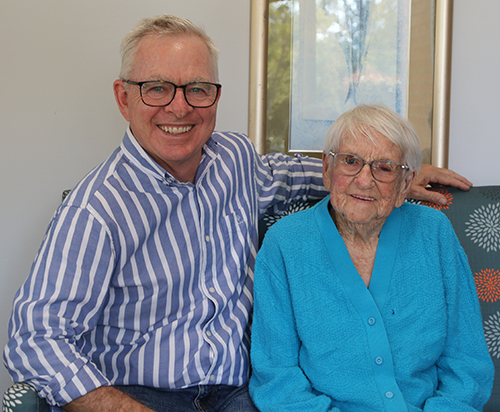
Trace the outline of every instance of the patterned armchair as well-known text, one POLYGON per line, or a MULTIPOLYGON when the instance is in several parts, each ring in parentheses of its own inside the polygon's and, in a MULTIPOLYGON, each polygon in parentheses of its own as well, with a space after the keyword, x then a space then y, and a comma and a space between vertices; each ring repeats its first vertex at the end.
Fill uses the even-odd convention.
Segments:
POLYGON ((446 214, 453 226, 462 246, 466 252, 472 272, 474 276, 482 313, 484 331, 489 350, 494 363, 496 373, 491 398, 484 408, 484 412, 500 412, 500 252, 500 186, 484 186, 472 188, 469 192, 462 192, 453 188, 444 188, 434 189, 443 193, 449 200, 449 204, 444 207, 426 204, 428 206, 436 207, 446 214))
MULTIPOLYGON (((492 186, 475 187, 466 193, 453 188, 442 188, 432 189, 442 192, 449 200, 448 205, 443 207, 413 200, 408 201, 440 209, 451 221, 459 239, 466 252, 475 280, 483 318, 483 325, 487 343, 497 372, 491 397, 483 412, 500 412, 500 343, 500 186, 492 186)), ((48 405, 37 396, 36 392, 31 386, 24 383, 16 383, 5 392, 3 400, 3 412, 42 412, 49 411, 48 405)), ((295 204, 282 214, 265 216, 259 224, 259 232, 262 239, 267 228, 280 218, 303 209, 310 207, 312 203, 295 204)))

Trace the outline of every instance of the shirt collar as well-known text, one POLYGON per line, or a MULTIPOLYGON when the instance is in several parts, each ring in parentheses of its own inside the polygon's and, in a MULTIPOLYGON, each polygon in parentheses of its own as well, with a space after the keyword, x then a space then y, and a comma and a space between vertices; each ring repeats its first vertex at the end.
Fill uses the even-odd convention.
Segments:
MULTIPOLYGON (((128 127, 120 147, 124 154, 133 164, 144 172, 165 183, 166 184, 186 184, 188 183, 179 182, 167 171, 151 158, 138 142, 132 133, 130 127, 128 127)), ((216 158, 217 154, 217 143, 212 135, 202 149, 202 158, 197 173, 196 180, 198 180, 204 173, 216 158)))
POLYGON ((152 159, 141 146, 131 132, 130 128, 127 128, 127 130, 121 144, 121 149, 129 160, 133 164, 144 172, 154 177, 159 180, 164 180, 165 173, 168 173, 152 159))

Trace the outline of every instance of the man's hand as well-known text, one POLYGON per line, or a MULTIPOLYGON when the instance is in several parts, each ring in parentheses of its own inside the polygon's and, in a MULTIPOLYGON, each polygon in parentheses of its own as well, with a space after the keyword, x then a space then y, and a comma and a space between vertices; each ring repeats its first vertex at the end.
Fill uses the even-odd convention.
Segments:
POLYGON ((62 409, 68 412, 150 412, 155 412, 148 408, 117 389, 112 387, 100 387, 73 401, 62 407, 62 409))
POLYGON ((430 184, 436 184, 446 186, 453 186, 465 191, 469 190, 472 185, 472 183, 460 175, 448 169, 439 168, 429 165, 422 165, 421 169, 414 181, 407 197, 439 204, 442 205, 446 205, 447 201, 446 197, 439 193, 427 190, 426 187, 430 184))

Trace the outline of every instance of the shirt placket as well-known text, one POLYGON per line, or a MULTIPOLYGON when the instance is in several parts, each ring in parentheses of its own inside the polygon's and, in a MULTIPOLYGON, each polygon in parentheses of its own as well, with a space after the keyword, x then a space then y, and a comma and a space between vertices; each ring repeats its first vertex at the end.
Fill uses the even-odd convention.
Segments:
POLYGON ((209 200, 206 196, 203 190, 197 190, 197 196, 200 214, 199 213, 200 223, 200 288, 205 297, 213 304, 212 316, 206 320, 202 326, 202 338, 210 347, 210 367, 206 374, 202 384, 208 384, 213 383, 217 380, 216 371, 220 357, 219 353, 221 349, 220 339, 217 332, 214 321, 219 311, 219 304, 217 291, 214 284, 213 277, 216 276, 213 269, 216 265, 215 260, 217 256, 215 252, 216 245, 213 230, 215 216, 212 215, 209 200))

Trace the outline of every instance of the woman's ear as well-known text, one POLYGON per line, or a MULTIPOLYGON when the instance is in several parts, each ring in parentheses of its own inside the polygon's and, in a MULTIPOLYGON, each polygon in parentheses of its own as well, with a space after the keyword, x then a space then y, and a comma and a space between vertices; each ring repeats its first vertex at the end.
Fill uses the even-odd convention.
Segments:
POLYGON ((331 182, 331 172, 329 171, 330 161, 330 155, 324 152, 323 153, 322 157, 323 167, 323 180, 325 188, 329 191, 330 190, 331 182))
POLYGON ((404 202, 404 201, 410 190, 411 186, 413 183, 417 175, 418 171, 414 170, 410 172, 406 174, 406 175, 401 183, 401 188, 399 192, 396 207, 400 207, 404 202))

